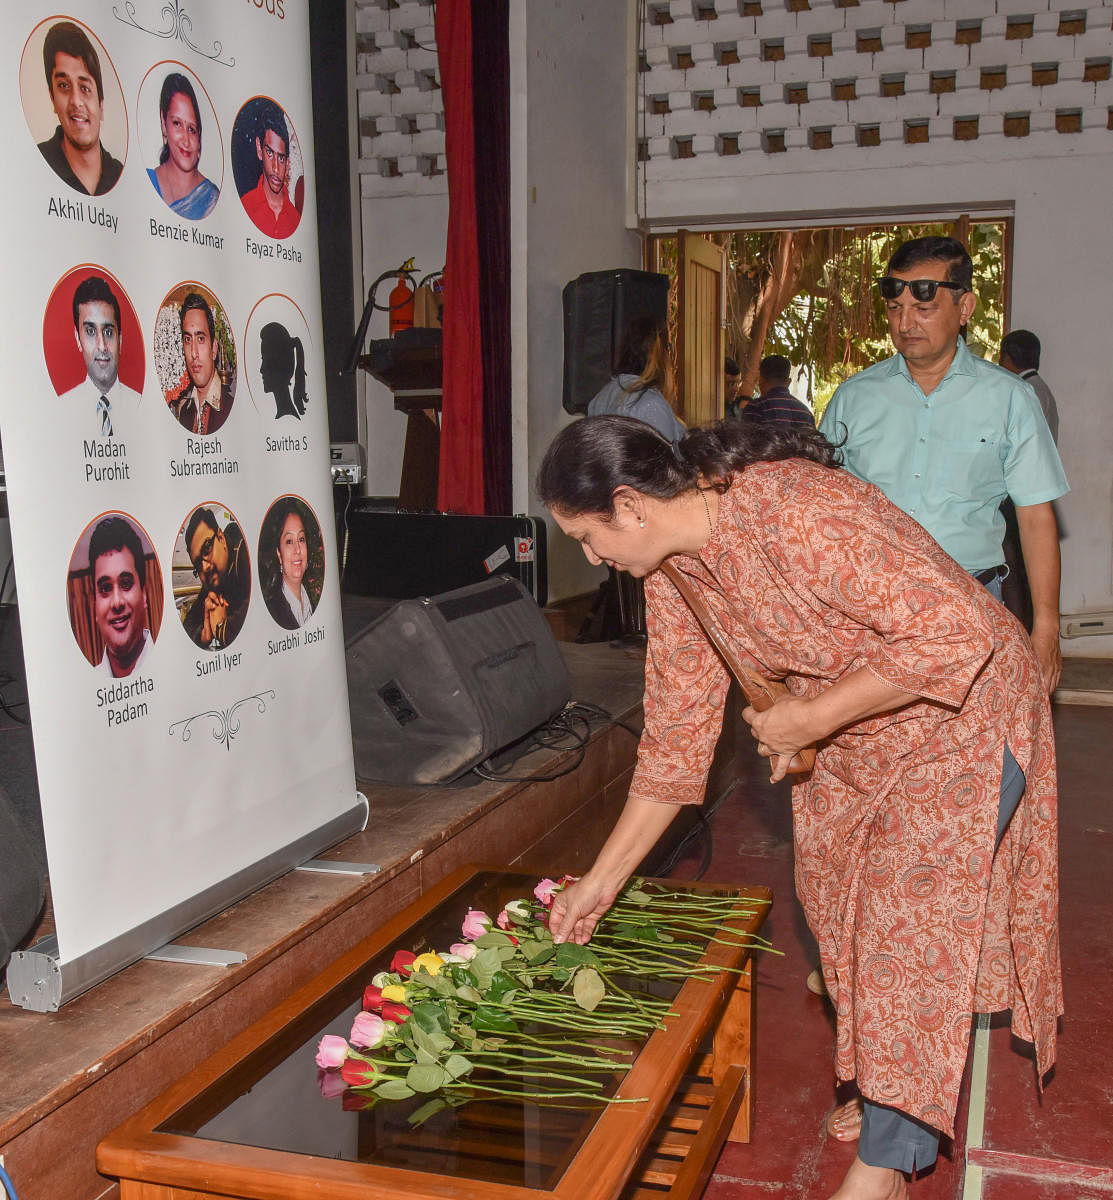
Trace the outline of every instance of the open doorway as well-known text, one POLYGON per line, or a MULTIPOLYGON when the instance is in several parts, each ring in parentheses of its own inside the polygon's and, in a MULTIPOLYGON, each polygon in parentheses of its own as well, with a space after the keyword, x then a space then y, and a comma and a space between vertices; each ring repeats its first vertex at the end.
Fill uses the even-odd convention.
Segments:
MULTIPOLYGON (((975 353, 995 362, 1008 317, 1009 273, 1012 221, 1008 218, 974 220, 964 215, 953 221, 724 230, 705 233, 705 238, 723 248, 726 263, 723 353, 740 364, 740 396, 753 394, 761 358, 771 354, 785 355, 794 366, 792 391, 812 409, 817 422, 836 387, 853 373, 892 354, 882 303, 874 283, 899 243, 920 236, 956 236, 971 252, 978 304, 967 330, 967 342, 975 353)), ((679 234, 650 235, 647 245, 648 267, 671 276, 670 331, 674 336, 680 323, 677 262, 679 234)))

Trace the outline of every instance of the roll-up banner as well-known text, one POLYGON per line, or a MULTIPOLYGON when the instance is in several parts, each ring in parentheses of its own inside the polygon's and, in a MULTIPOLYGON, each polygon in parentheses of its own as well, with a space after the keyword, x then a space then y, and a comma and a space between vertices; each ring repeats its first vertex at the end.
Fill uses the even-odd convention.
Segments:
POLYGON ((354 786, 329 465, 316 232, 307 0, 68 0, 62 10, 52 3, 3 4, 5 183, 0 193, 5 268, 0 299, 12 373, 0 391, 0 416, 28 689, 56 927, 55 939, 13 958, 7 978, 14 1003, 49 1010, 363 824, 367 808, 354 786))

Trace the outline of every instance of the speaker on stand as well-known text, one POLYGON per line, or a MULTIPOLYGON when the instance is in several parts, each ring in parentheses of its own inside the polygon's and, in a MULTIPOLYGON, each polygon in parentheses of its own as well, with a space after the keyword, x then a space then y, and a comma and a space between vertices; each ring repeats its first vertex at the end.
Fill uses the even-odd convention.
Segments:
POLYGON ((652 317, 664 324, 667 319, 669 280, 667 275, 630 269, 613 269, 582 274, 563 288, 564 349, 563 408, 570 413, 584 413, 593 397, 611 378, 619 345, 627 325, 638 317, 652 317))

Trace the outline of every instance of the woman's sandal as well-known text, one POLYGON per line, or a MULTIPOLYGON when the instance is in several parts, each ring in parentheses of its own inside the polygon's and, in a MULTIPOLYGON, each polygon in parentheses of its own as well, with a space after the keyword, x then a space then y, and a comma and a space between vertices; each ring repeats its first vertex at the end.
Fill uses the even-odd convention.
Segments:
POLYGON ((849 1142, 857 1140, 860 1134, 863 1108, 861 1098, 856 1098, 836 1106, 828 1115, 825 1124, 827 1134, 838 1141, 849 1142))

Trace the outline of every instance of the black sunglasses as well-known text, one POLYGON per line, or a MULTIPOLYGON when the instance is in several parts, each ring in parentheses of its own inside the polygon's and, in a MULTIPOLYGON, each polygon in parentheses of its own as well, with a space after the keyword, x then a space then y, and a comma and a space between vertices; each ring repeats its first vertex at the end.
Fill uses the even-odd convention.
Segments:
POLYGON ((959 283, 929 279, 907 280, 889 276, 884 276, 877 281, 882 298, 889 300, 897 299, 907 286, 916 302, 929 302, 934 300, 938 288, 942 287, 964 293, 967 289, 959 283))

